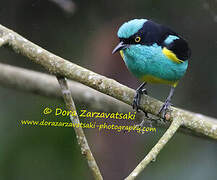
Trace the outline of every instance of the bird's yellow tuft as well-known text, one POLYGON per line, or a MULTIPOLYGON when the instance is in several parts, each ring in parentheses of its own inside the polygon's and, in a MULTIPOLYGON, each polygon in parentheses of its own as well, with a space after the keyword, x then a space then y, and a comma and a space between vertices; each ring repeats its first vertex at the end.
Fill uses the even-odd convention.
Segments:
POLYGON ((164 55, 170 59, 171 60, 177 63, 181 63, 185 61, 178 59, 176 55, 172 52, 173 51, 168 50, 165 46, 162 51, 164 55))

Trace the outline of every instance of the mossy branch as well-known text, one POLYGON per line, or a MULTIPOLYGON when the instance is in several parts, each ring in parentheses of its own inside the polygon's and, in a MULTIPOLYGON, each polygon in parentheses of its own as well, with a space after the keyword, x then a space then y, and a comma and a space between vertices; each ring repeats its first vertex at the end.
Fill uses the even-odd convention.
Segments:
MULTIPOLYGON (((5 64, 0 63, 0 84, 1 86, 23 91, 40 95, 49 97, 62 98, 62 94, 61 93, 60 88, 56 80, 56 77, 47 74, 26 69, 5 64)), ((112 97, 102 93, 80 83, 73 81, 68 80, 68 85, 72 95, 73 99, 81 104, 83 104, 89 108, 93 109, 95 111, 118 112, 127 112, 132 111, 132 107, 112 97)), ((183 127, 180 127, 180 132, 190 135, 199 136, 199 137, 208 138, 207 136, 200 134, 183 127)), ((152 120, 152 124, 157 127, 166 127, 169 126, 161 121, 156 121, 152 120)), ((135 123, 140 122, 143 117, 143 113, 137 113, 135 123)))
MULTIPOLYGON (((41 65, 51 73, 56 75, 60 75, 79 82, 95 89, 103 93, 111 96, 117 99, 130 105, 132 102, 135 91, 119 83, 114 80, 110 79, 79 66, 51 53, 44 49, 38 46, 24 38, 15 32, 1 25, 0 26, 0 46, 5 44, 9 44, 15 51, 15 52, 20 53, 32 60, 33 62, 41 65)), ((172 112, 170 118, 167 120, 173 121, 174 118, 182 119, 182 125, 196 132, 201 133, 213 139, 217 139, 217 120, 213 118, 197 113, 187 111, 172 107, 172 112)), ((158 115, 158 111, 162 105, 162 102, 148 96, 143 96, 141 100, 141 108, 145 111, 154 115, 158 115)))

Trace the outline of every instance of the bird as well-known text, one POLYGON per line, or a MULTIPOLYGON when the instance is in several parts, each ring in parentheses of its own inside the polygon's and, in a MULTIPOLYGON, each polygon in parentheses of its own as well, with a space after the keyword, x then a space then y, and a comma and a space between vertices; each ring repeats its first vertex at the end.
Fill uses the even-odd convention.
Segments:
POLYGON ((132 105, 133 109, 139 112, 140 106, 141 95, 146 94, 147 96, 147 91, 145 87, 147 83, 156 84, 165 84, 170 86, 170 91, 168 96, 157 114, 165 118, 166 113, 170 110, 171 101, 174 91, 180 80, 184 75, 188 67, 188 62, 191 55, 191 50, 189 46, 187 41, 180 35, 174 31, 170 27, 155 22, 151 20, 145 19, 133 19, 126 22, 121 25, 117 32, 117 35, 120 41, 118 45, 114 49, 111 54, 113 54, 119 51, 121 56, 125 63, 128 69, 135 77, 139 79, 142 83, 136 90, 132 105))

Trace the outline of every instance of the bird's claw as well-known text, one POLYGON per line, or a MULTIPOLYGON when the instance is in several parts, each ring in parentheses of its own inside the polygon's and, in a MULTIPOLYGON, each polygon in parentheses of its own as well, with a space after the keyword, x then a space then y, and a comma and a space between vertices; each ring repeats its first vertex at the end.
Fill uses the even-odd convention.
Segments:
POLYGON ((138 112, 140 112, 139 107, 139 100, 137 92, 135 96, 136 97, 134 97, 132 106, 133 108, 134 109, 138 112))
POLYGON ((159 111, 158 115, 161 115, 162 113, 162 116, 165 120, 165 117, 166 113, 170 110, 170 106, 173 105, 169 102, 171 101, 166 100, 165 102, 159 111))
MULTIPOLYGON (((134 110, 135 109, 138 113, 139 112, 141 111, 139 109, 141 108, 139 108, 141 95, 143 94, 147 95, 147 90, 145 89, 140 90, 136 91, 136 95, 134 97, 132 106, 134 110)), ((146 112, 144 112, 146 116, 147 118, 148 116, 146 112)))

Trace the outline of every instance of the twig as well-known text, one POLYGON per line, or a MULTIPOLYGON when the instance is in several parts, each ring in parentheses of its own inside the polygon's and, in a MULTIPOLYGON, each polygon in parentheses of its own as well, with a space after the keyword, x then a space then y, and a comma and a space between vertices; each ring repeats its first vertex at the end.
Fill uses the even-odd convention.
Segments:
MULTIPOLYGON (((87 141, 82 128, 79 125, 77 128, 77 125, 74 129, 76 134, 76 137, 81 149, 81 153, 84 155, 87 160, 89 167, 91 170, 95 179, 97 180, 101 180, 103 179, 99 169, 95 160, 90 149, 87 141)), ((58 76, 57 77, 58 81, 63 95, 64 101, 68 110, 74 112, 72 111, 76 111, 76 110, 73 99, 72 99, 70 90, 69 90, 66 79, 64 77, 58 76)), ((70 120, 71 118, 72 123, 76 124, 80 124, 80 122, 78 116, 79 115, 74 116, 70 115, 70 120)))
POLYGON ((132 180, 136 178, 144 169, 150 162, 155 161, 157 156, 160 152, 161 150, 173 136, 181 125, 182 123, 181 119, 177 119, 179 118, 173 120, 170 126, 165 133, 160 139, 158 142, 151 150, 146 156, 137 166, 125 180, 132 180))
MULTIPOLYGON (((109 95, 126 103, 130 105, 132 102, 135 91, 111 79, 105 77, 72 63, 49 52, 36 45, 14 32, 1 25, 0 26, 0 40, 1 44, 8 44, 17 52, 19 52, 30 59, 34 62, 41 65, 45 68, 51 73, 61 75, 70 79, 80 82, 101 92, 105 94, 109 95), (4 43, 4 37, 8 40, 4 43)), ((187 127, 196 132, 201 133, 213 139, 217 139, 217 120, 213 118, 197 113, 190 112, 176 108, 171 108, 172 112, 170 118, 167 120, 173 121, 174 118, 178 116, 183 120, 183 126, 187 127)), ((145 111, 154 115, 158 115, 158 112, 163 103, 155 99, 148 96, 143 96, 141 100, 141 108, 145 111)))

